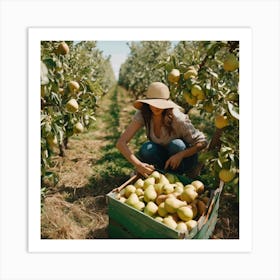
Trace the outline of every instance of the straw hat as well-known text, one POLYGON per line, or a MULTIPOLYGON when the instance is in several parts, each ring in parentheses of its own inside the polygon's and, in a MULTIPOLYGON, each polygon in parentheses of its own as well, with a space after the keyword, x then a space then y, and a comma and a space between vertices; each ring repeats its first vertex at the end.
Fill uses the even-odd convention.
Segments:
POLYGON ((133 105, 136 109, 141 109, 141 108, 144 102, 145 103, 151 105, 157 108, 162 109, 177 108, 182 109, 181 107, 169 99, 170 95, 170 91, 166 85, 160 82, 154 82, 149 85, 149 86, 145 95, 146 95, 146 99, 144 99, 136 100, 133 105))

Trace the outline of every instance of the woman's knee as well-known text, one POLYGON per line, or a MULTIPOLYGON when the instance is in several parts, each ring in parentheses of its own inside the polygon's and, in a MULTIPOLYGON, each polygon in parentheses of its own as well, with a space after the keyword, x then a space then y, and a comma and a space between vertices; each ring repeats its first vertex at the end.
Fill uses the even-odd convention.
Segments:
POLYGON ((140 156, 140 157, 145 159, 155 155, 158 151, 158 148, 156 144, 152 142, 145 142, 141 147, 139 152, 140 156))
POLYGON ((172 155, 177 153, 186 149, 187 147, 184 141, 180 139, 176 139, 172 140, 167 146, 167 149, 170 155, 172 155))

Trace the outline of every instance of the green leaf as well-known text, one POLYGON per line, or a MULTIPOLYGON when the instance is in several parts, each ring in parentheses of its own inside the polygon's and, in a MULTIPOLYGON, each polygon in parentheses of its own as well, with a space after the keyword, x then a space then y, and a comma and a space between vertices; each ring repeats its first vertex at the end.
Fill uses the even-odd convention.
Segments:
POLYGON ((228 101, 227 103, 229 112, 230 112, 231 116, 237 120, 239 120, 239 113, 237 112, 238 108, 233 105, 233 104, 228 101))
POLYGON ((48 68, 52 68, 56 67, 56 62, 51 58, 47 58, 43 60, 43 61, 46 65, 48 68))

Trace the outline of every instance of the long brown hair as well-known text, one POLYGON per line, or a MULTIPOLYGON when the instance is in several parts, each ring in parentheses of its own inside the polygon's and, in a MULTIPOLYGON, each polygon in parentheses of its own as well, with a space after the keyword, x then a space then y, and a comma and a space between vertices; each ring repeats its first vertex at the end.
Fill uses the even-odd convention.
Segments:
MULTIPOLYGON (((148 138, 150 138, 150 127, 152 116, 152 112, 148 104, 143 103, 141 110, 140 108, 144 121, 144 122, 146 129, 148 138)), ((169 134, 170 135, 173 129, 172 126, 173 114, 173 110, 172 108, 170 109, 164 109, 162 114, 163 118, 163 125, 167 130, 169 134)))

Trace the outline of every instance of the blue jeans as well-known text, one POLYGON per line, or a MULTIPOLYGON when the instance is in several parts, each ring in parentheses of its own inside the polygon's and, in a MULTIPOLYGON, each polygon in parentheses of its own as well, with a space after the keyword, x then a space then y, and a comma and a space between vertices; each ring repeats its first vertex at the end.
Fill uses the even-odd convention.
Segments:
MULTIPOLYGON (((140 149, 139 154, 140 159, 144 162, 150 164, 154 165, 157 169, 164 169, 165 163, 168 159, 168 158, 177 153, 184 150, 189 146, 183 140, 179 139, 174 139, 166 146, 162 146, 151 141, 144 143, 140 149)), ((198 156, 199 155, 195 154, 191 156, 183 159, 177 169, 173 170, 174 169, 168 169, 167 171, 177 172, 177 173, 181 174, 194 168, 198 161, 198 156)))

